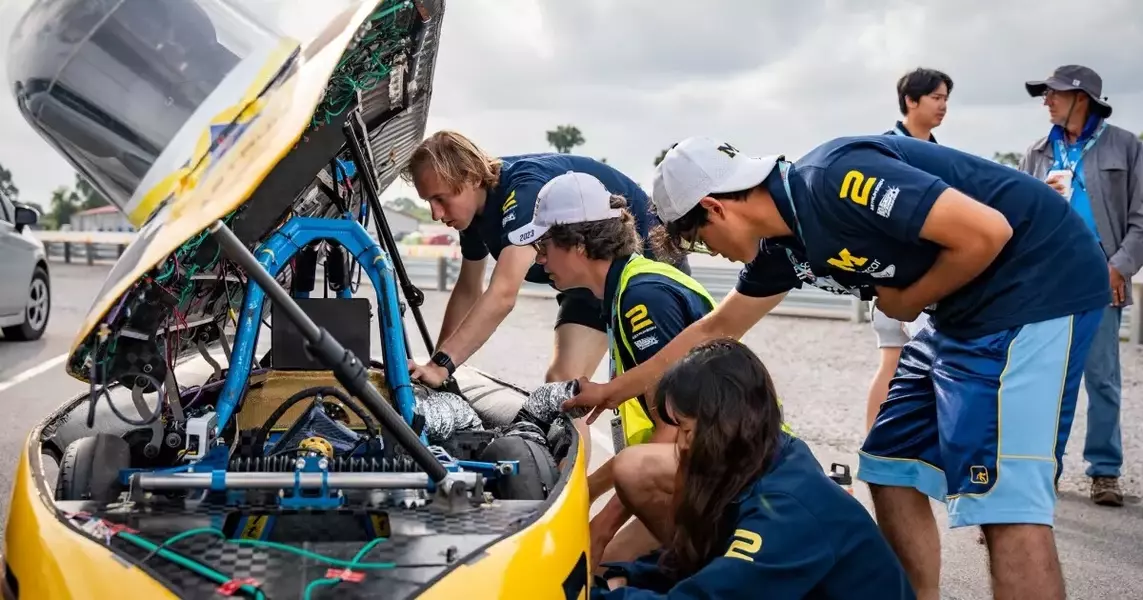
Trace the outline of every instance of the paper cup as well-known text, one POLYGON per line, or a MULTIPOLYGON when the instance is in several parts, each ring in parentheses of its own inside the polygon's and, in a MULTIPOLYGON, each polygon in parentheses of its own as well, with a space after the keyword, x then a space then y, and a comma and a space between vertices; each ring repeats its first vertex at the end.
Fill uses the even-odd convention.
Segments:
POLYGON ((1060 180, 1064 187, 1063 196, 1070 201, 1072 196, 1073 189, 1072 185, 1073 175, 1072 170, 1063 169, 1059 170, 1052 170, 1047 173, 1047 179, 1050 179, 1054 176, 1059 176, 1060 180))

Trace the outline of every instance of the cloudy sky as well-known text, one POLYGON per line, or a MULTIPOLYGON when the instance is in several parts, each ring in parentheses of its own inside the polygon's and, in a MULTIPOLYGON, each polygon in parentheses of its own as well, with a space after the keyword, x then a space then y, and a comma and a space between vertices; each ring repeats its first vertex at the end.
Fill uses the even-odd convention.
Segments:
MULTIPOLYGON (((1143 130, 1143 3, 1132 0, 1101 0, 1083 8, 1073 0, 803 0, 781 3, 769 0, 449 0, 428 129, 453 128, 467 134, 492 153, 507 154, 548 150, 544 132, 561 124, 578 125, 587 142, 575 151, 604 158, 642 183, 650 182, 653 159, 663 147, 691 134, 720 137, 751 153, 785 152, 794 158, 830 137, 885 131, 897 118, 895 79, 915 65, 945 70, 955 82, 947 118, 935 134, 941 143, 990 157, 994 151, 1021 151, 1047 130, 1046 109, 1024 92, 1022 81, 1046 77, 1058 64, 1077 63, 1092 67, 1105 79, 1104 91, 1115 111, 1111 122, 1136 132, 1143 130)), ((74 172, 24 123, 7 91, 0 95, 0 163, 13 171, 23 199, 45 203, 53 187, 71 182, 74 172)), ((306 36, 328 13, 329 0, 243 0, 287 33, 306 36)), ((31 0, 6 0, 0 10, 0 63, 7 63, 7 42, 14 21, 31 0)), ((398 184, 384 195, 416 195, 398 184)))

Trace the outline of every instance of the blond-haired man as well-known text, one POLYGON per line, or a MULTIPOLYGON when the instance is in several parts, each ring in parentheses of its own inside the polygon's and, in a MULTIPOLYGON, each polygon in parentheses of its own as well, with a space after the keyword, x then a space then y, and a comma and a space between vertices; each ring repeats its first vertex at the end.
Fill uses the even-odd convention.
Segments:
MULTIPOLYGON (((513 245, 508 235, 532 223, 539 190, 553 178, 571 171, 588 174, 600 181, 610 192, 624 197, 636 223, 636 228, 645 245, 648 232, 660 222, 649 211, 648 195, 635 181, 609 165, 591 158, 561 153, 542 153, 500 157, 489 156, 467 137, 447 129, 429 136, 412 154, 403 176, 430 206, 433 219, 460 231, 460 243, 463 260, 457 282, 450 295, 435 352, 428 364, 415 366, 413 376, 428 385, 440 385, 456 367, 475 353, 488 339, 513 308, 523 281, 552 284, 542 266, 535 264, 536 252, 528 239, 518 240, 524 245, 513 245), (489 285, 483 289, 487 257, 497 261, 489 285)), ((608 350, 607 326, 601 302, 588 289, 578 288, 559 291, 553 356, 545 377, 548 382, 590 377, 608 350)), ((675 264, 685 272, 690 272, 685 261, 675 264)), ((588 432, 581 422, 581 434, 588 432)))

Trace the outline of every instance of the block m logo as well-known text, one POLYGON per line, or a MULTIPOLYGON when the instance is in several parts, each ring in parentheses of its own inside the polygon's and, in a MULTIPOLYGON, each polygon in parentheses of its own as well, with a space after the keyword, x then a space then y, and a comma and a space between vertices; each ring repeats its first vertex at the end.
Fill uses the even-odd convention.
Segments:
POLYGON ((867 263, 868 259, 864 257, 858 257, 851 254, 847 249, 844 248, 839 252, 838 257, 828 259, 827 263, 842 270, 851 271, 855 271, 855 267, 859 267, 863 266, 867 263))

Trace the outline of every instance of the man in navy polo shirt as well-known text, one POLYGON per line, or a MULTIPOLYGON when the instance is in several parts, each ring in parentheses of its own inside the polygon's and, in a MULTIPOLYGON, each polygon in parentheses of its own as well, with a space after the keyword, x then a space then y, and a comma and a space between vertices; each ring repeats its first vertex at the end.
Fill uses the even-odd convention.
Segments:
MULTIPOLYGON (((434 219, 459 231, 462 261, 456 285, 451 291, 434 353, 427 364, 413 365, 412 376, 430 387, 438 387, 482 346, 513 309, 523 281, 551 284, 550 278, 535 261, 535 250, 529 245, 515 246, 508 240, 510 232, 528 225, 533 217, 538 191, 551 179, 572 170, 591 174, 611 192, 625 197, 639 233, 644 238, 655 219, 649 214, 646 193, 632 180, 619 171, 592 158, 556 153, 542 153, 502 157, 491 157, 465 136, 445 129, 426 138, 413 153, 402 176, 414 185, 420 197, 428 202, 434 219), (487 257, 497 261, 488 286, 484 288, 487 257)), ((548 383, 592 376, 607 349, 606 324, 602 318, 600 301, 586 289, 570 289, 557 295, 554 354, 546 376, 548 383)), ((577 424, 589 450, 590 432, 581 422, 577 424)), ((676 265, 685 272, 689 270, 684 260, 676 265)))
POLYGON ((953 88, 953 81, 948 75, 938 70, 926 68, 917 68, 903 75, 897 82, 898 107, 903 119, 896 122, 894 127, 884 133, 888 135, 898 135, 923 139, 937 143, 932 131, 941 125, 947 112, 947 103, 953 88))
MULTIPOLYGON (((937 142, 931 131, 940 126, 947 111, 947 102, 953 87, 952 79, 941 71, 925 68, 917 68, 903 75, 897 82, 898 106, 903 119, 896 122, 893 128, 885 132, 886 135, 897 135, 937 142)), ((872 308, 870 316, 880 355, 879 366, 869 386, 867 400, 865 433, 871 428, 881 404, 886 399, 890 382, 896 370, 903 345, 929 320, 924 312, 913 321, 905 323, 889 317, 876 308, 872 308)))
POLYGON ((680 334, 651 360, 604 385, 588 385, 564 406, 594 406, 599 413, 629 393, 649 388, 669 365, 706 339, 728 335, 738 337, 773 308, 790 289, 809 285, 870 300, 892 318, 909 322, 925 310, 931 321, 904 347, 898 374, 861 451, 859 478, 870 484, 881 529, 900 558, 920 599, 939 598, 940 540, 927 496, 947 503, 951 527, 982 525, 988 543, 995 596, 1063 599, 1064 586, 1051 528, 1056 498, 1054 488, 1074 411, 1084 360, 1104 306, 1110 301, 1104 258, 1094 236, 1058 193, 1041 181, 1000 164, 939 145, 898 135, 837 138, 816 148, 794 164, 778 156, 752 159, 726 143, 692 137, 670 149, 656 171, 653 203, 666 228, 667 240, 684 249, 704 245, 715 253, 746 264, 736 288, 712 313, 680 334))

